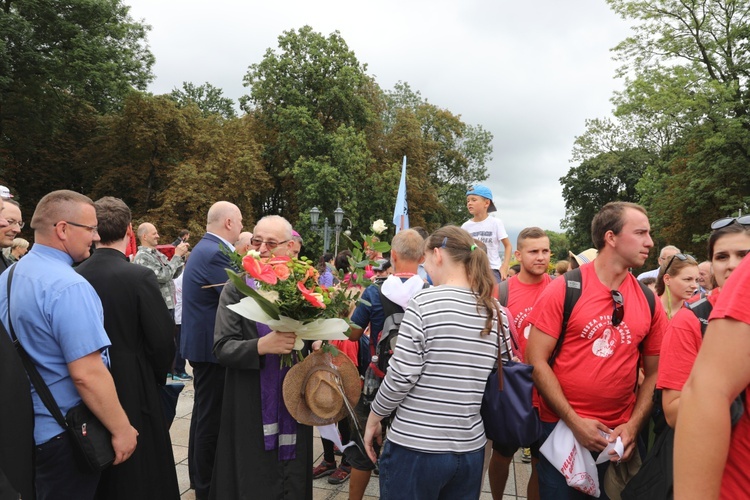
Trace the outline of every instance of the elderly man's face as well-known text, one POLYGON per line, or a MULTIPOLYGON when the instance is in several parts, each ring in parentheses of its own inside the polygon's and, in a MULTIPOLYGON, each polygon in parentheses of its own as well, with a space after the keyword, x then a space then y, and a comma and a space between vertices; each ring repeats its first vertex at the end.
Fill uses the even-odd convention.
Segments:
POLYGON ((262 258, 267 258, 272 256, 291 256, 291 248, 292 242, 291 238, 286 236, 284 225, 273 221, 266 220, 258 223, 254 231, 252 240, 254 249, 260 252, 262 258))
POLYGON ((2 211, 2 217, 6 220, 8 225, 4 227, 0 228, 0 247, 5 248, 12 246, 13 241, 21 231, 19 224, 21 223, 22 217, 20 208, 10 203, 4 203, 2 211))

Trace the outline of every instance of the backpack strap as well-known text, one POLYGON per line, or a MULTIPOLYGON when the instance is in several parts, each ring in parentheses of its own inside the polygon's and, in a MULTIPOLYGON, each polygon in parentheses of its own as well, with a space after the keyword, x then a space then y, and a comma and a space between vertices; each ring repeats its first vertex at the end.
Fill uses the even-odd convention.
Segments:
POLYGON ((692 303, 687 303, 686 306, 695 314, 701 325, 701 335, 704 336, 708 325, 708 319, 712 310, 712 306, 705 296, 699 300, 692 303))
POLYGON ((639 280, 637 281, 641 288, 647 300, 649 307, 652 320, 655 313, 655 296, 652 290, 648 286, 644 284, 639 280))
POLYGON ((503 281, 498 285, 498 300, 501 306, 507 307, 509 290, 508 280, 507 279, 503 281))
POLYGON ((556 358, 559 354, 564 340, 569 320, 574 307, 582 293, 582 280, 580 267, 567 272, 563 275, 566 282, 565 297, 561 330, 554 349, 548 361, 549 365, 553 366, 556 358))

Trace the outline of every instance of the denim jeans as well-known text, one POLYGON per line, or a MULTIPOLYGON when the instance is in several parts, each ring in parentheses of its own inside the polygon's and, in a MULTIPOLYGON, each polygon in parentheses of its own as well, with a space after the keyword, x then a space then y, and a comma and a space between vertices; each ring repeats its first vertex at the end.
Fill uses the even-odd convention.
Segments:
POLYGON ((468 453, 427 453, 414 450, 386 441, 379 461, 380 475, 380 492, 382 500, 417 500, 422 499, 475 500, 479 497, 481 490, 484 453, 484 448, 468 453))
MULTIPOLYGON (((565 478, 560 471, 547 460, 543 453, 540 457, 537 467, 540 497, 543 500, 578 500, 591 499, 595 498, 568 486, 565 478)), ((597 465, 599 484, 601 493, 600 494, 599 500, 610 500, 603 488, 604 483, 603 479, 610 462, 608 461, 601 464, 597 465)), ((555 427, 556 423, 552 423, 542 422, 543 435, 540 441, 544 442, 555 427)), ((594 459, 598 458, 598 453, 592 452, 594 459)))

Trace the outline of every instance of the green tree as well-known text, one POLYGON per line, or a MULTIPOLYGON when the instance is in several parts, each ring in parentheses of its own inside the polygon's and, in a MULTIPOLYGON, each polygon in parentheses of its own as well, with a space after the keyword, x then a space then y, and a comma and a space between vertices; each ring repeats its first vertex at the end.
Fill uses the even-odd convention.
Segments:
POLYGON ((202 85, 197 86, 189 82, 183 82, 182 89, 175 89, 169 94, 171 98, 177 102, 180 107, 184 107, 193 104, 198 106, 204 116, 218 115, 224 118, 232 118, 236 117, 236 113, 232 99, 222 96, 223 91, 207 82, 202 85))
MULTIPOLYGON (((561 233, 549 230, 544 230, 550 240, 551 262, 555 262, 561 260, 568 260, 568 253, 571 249, 566 233, 561 233)), ((584 248, 576 250, 580 253, 584 248)))
MULTIPOLYGON (((250 88, 250 94, 240 99, 242 109, 254 115, 261 126, 264 139, 263 161, 271 182, 271 189, 256 208, 258 213, 279 213, 288 217, 294 224, 300 212, 306 212, 312 206, 303 206, 299 193, 305 193, 305 185, 298 182, 297 176, 308 181, 319 171, 336 167, 335 156, 341 157, 341 143, 336 137, 342 127, 350 127, 353 132, 360 132, 373 118, 369 97, 371 93, 371 79, 365 74, 366 66, 360 63, 337 31, 326 37, 306 26, 296 31, 285 31, 279 38, 279 51, 268 49, 262 61, 251 66, 244 79, 245 85, 250 88)), ((342 185, 354 187, 361 184, 361 179, 343 176, 344 171, 337 176, 342 185)), ((361 153, 351 152, 355 157, 362 157, 361 153)))
POLYGON ((77 132, 84 132, 92 111, 102 113, 119 109, 128 93, 134 88, 143 89, 153 77, 151 70, 154 60, 144 41, 149 26, 131 19, 128 8, 119 0, 70 0, 64 3, 26 0, 4 0, 0 5, 0 145, 0 174, 17 182, 16 187, 25 198, 35 200, 41 195, 34 183, 22 182, 30 177, 34 179, 48 175, 57 179, 45 185, 45 191, 59 187, 71 187, 66 173, 74 169, 76 150, 65 149, 65 145, 80 145, 85 137, 73 137, 67 127, 74 123, 77 132))
POLYGON ((682 247, 688 247, 704 239, 708 230, 707 221, 730 213, 750 200, 750 181, 746 173, 750 165, 750 121, 748 115, 750 100, 750 60, 747 49, 750 39, 750 3, 736 0, 679 1, 675 0, 607 0, 613 9, 625 18, 636 21, 635 33, 616 47, 615 52, 622 65, 619 75, 625 78, 625 89, 614 96, 615 112, 632 136, 648 147, 659 159, 650 164, 638 188, 642 201, 650 210, 655 231, 682 247))

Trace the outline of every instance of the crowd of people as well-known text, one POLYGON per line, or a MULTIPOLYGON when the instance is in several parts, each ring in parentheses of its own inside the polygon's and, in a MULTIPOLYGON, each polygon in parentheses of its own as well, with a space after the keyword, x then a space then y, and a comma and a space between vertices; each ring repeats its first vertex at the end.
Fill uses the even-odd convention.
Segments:
MULTIPOLYGON (((166 380, 193 381, 194 403, 190 425, 188 458, 190 485, 197 499, 312 499, 314 481, 323 478, 336 485, 349 480, 349 499, 362 499, 374 473, 383 499, 477 499, 487 474, 493 498, 502 498, 514 457, 519 456, 533 468, 525 492, 529 499, 587 498, 558 467, 543 444, 555 430, 564 427, 599 462, 594 473, 603 498, 627 498, 629 485, 652 466, 654 449, 663 448, 675 460, 662 479, 677 498, 742 498, 750 489, 750 412, 742 397, 750 382, 750 310, 746 306, 750 297, 750 216, 720 219, 712 223, 704 262, 671 245, 661 248, 658 268, 636 276, 654 247, 647 212, 637 204, 614 201, 601 208, 592 221, 592 247, 550 266, 550 239, 541 227, 522 229, 513 250, 488 188, 476 185, 466 193, 470 219, 462 226, 445 226, 430 234, 419 227, 397 231, 387 257, 368 249, 366 276, 371 282, 351 309, 349 339, 332 342, 356 369, 353 400, 350 379, 335 410, 342 455, 337 465, 333 441, 324 440, 322 462, 313 463, 313 427, 319 396, 294 391, 308 415, 286 406, 286 380, 299 377, 279 361, 295 348, 296 335, 245 318, 231 307, 245 297, 238 285, 226 279, 234 261, 226 251, 255 252, 263 259, 304 255, 304 240, 282 216, 265 216, 247 233, 239 207, 219 200, 207 211, 205 235, 192 246, 186 229, 165 249, 156 226, 145 221, 134 231, 128 206, 113 196, 94 201, 73 191, 53 191, 40 200, 30 221, 34 245, 19 237, 24 224, 19 204, 0 185, 0 268, 0 323, 0 389, 0 499, 178 499, 180 495, 170 439, 166 380), (538 439, 524 444, 487 441, 480 411, 487 377, 504 357, 533 365, 533 402, 542 427, 538 439), (114 463, 101 472, 82 471, 72 438, 44 405, 17 352, 22 347, 32 360, 63 414, 83 402, 111 433, 114 463)), ((316 258, 320 286, 358 287, 348 253, 316 258)), ((304 346, 318 354, 320 341, 304 346)), ((333 380, 345 378, 332 365, 333 380)))

